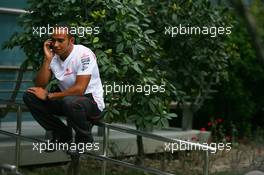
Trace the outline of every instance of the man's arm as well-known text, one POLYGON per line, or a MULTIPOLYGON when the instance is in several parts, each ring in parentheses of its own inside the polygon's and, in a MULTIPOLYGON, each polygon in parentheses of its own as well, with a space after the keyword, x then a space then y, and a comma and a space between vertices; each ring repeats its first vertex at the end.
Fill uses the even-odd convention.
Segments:
POLYGON ((62 98, 66 96, 77 95, 83 95, 90 81, 91 77, 91 75, 80 75, 76 77, 76 80, 74 85, 68 89, 64 91, 60 92, 50 93, 47 92, 47 90, 40 87, 32 87, 27 90, 27 92, 29 92, 35 94, 38 98, 42 100, 53 99, 58 99, 62 98))
POLYGON ((49 69, 51 61, 54 55, 53 51, 50 49, 51 41, 52 40, 46 40, 44 43, 43 48, 45 57, 44 55, 44 58, 43 63, 35 79, 35 86, 45 88, 46 86, 49 82, 51 78, 52 74, 51 70, 49 69))
POLYGON ((45 58, 44 59, 43 63, 35 79, 35 86, 45 88, 46 86, 49 82, 51 78, 52 74, 50 68, 49 70, 50 62, 50 61, 45 58))
POLYGON ((49 93, 48 95, 48 99, 57 99, 62 98, 66 96, 77 95, 83 95, 90 81, 91 77, 91 75, 78 75, 76 78, 75 84, 73 86, 66 90, 61 92, 49 93))

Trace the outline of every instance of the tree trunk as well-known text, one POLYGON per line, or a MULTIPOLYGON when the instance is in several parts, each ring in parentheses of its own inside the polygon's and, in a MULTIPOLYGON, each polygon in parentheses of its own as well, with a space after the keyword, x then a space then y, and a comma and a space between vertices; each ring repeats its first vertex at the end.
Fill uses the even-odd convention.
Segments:
POLYGON ((259 35, 257 31, 257 27, 256 22, 254 18, 249 12, 247 8, 244 4, 242 0, 233 0, 229 1, 231 2, 233 6, 241 17, 243 18, 246 24, 247 30, 250 35, 252 39, 252 44, 255 49, 257 56, 262 62, 264 65, 264 51, 262 46, 262 42, 259 35))

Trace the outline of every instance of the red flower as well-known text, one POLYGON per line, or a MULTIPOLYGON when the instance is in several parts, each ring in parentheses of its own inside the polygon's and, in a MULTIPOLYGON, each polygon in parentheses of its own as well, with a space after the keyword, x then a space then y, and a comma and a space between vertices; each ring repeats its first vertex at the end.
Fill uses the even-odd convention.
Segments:
POLYGON ((212 122, 207 122, 209 123, 206 125, 211 126, 214 124, 212 122))
POLYGON ((206 128, 200 128, 200 131, 206 131, 206 128))
POLYGON ((194 141, 198 141, 198 137, 196 136, 192 136, 191 140, 194 141))
POLYGON ((223 119, 221 118, 219 118, 217 119, 216 120, 217 123, 222 123, 223 121, 223 119))

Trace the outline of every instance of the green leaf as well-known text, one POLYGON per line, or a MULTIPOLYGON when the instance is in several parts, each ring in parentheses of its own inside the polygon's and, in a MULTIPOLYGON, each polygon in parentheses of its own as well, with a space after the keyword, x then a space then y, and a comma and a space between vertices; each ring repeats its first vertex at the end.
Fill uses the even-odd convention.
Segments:
POLYGON ((116 30, 116 25, 118 24, 115 23, 111 25, 109 29, 110 32, 115 32, 116 30))
POLYGON ((113 108, 112 111, 113 114, 120 115, 119 111, 117 111, 117 110, 113 108))
POLYGON ((146 49, 143 45, 139 44, 135 45, 141 50, 145 50, 146 49))
POLYGON ((98 36, 97 38, 96 36, 93 40, 93 43, 97 43, 99 40, 98 36))
POLYGON ((142 72, 137 63, 135 61, 133 65, 134 70, 140 74, 142 74, 142 72))
POLYGON ((159 116, 155 116, 152 120, 153 123, 155 123, 160 120, 160 117, 159 116))
POLYGON ((135 24, 131 23, 127 23, 125 27, 126 27, 126 28, 131 30, 132 29, 139 29, 139 26, 135 24))
POLYGON ((169 125, 169 123, 167 119, 166 118, 162 118, 161 121, 163 127, 168 127, 169 125))
POLYGON ((133 55, 137 55, 137 50, 135 46, 132 46, 132 51, 133 55))
POLYGON ((137 21, 139 21, 138 17, 134 16, 136 15, 130 14, 129 15, 130 17, 137 21))
POLYGON ((136 120, 138 117, 138 115, 134 114, 135 115, 131 115, 128 117, 132 120, 136 120))
POLYGON ((146 34, 150 34, 155 33, 155 31, 151 29, 149 29, 143 32, 146 34))
POLYGON ((150 108, 153 113, 157 112, 156 111, 155 107, 151 101, 148 102, 150 108))
POLYGON ((119 43, 116 48, 116 52, 118 53, 123 51, 124 45, 123 43, 119 43))
POLYGON ((163 126, 162 122, 161 121, 160 119, 158 123, 157 122, 157 127, 160 128, 164 127, 163 126))
POLYGON ((157 100, 156 100, 153 98, 151 98, 150 101, 152 103, 155 105, 159 104, 158 103, 157 100))
POLYGON ((139 6, 139 5, 143 5, 142 0, 134 0, 134 3, 139 6))
POLYGON ((167 113, 169 114, 165 114, 172 118, 178 117, 177 116, 177 114, 173 113, 167 113))
POLYGON ((110 54, 112 53, 112 49, 107 49, 105 52, 105 53, 110 54))

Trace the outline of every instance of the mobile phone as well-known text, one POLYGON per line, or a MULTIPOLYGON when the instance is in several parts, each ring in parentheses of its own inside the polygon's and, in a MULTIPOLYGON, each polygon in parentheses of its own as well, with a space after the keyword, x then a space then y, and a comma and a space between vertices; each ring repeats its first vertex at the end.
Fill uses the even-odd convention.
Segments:
POLYGON ((52 48, 54 47, 52 41, 49 46, 50 49, 54 49, 52 48))

